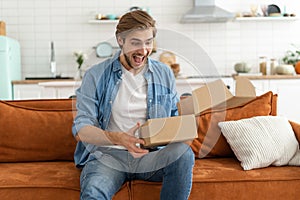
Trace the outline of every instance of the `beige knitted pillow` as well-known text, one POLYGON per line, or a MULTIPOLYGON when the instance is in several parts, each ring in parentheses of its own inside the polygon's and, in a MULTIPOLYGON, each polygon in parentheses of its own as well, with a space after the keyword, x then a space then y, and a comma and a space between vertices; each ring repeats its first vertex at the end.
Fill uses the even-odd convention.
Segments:
POLYGON ((299 144, 295 136, 290 124, 286 118, 277 116, 260 116, 256 117, 233 121, 221 122, 218 124, 221 129, 221 131, 238 159, 241 163, 242 168, 245 170, 250 170, 256 168, 266 167, 270 165, 280 166, 283 165, 295 165, 300 166, 300 155, 299 144))

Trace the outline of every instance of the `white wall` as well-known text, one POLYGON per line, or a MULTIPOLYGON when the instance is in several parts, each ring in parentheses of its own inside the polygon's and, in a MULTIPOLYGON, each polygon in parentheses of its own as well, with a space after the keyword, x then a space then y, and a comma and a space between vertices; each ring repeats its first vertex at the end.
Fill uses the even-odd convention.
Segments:
MULTIPOLYGON (((157 21, 158 28, 164 28, 177 31, 193 40, 206 51, 217 68, 219 74, 230 74, 234 72, 233 67, 234 63, 243 60, 247 61, 254 65, 258 62, 258 57, 264 55, 270 57, 281 58, 287 50, 291 48, 290 43, 300 44, 300 20, 292 21, 262 21, 197 24, 180 24, 179 21, 183 13, 192 8, 193 0, 147 0, 26 0, 0 0, 0 19, 6 22, 7 36, 17 39, 21 43, 22 63, 22 77, 31 76, 49 75, 50 41, 55 41, 56 58, 58 71, 64 75, 74 76, 76 65, 75 60, 72 53, 76 50, 82 50, 93 56, 93 47, 100 42, 114 37, 115 24, 89 24, 88 20, 93 19, 97 13, 107 14, 112 13, 121 15, 133 6, 149 7, 153 16, 157 21)), ((235 12, 249 11, 251 3, 262 4, 276 3, 282 10, 285 4, 287 12, 300 14, 300 2, 293 0, 278 1, 280 0, 267 1, 251 0, 246 1, 240 0, 216 0, 216 4, 230 11, 235 12)), ((190 73, 188 66, 183 65, 183 73, 190 73)))

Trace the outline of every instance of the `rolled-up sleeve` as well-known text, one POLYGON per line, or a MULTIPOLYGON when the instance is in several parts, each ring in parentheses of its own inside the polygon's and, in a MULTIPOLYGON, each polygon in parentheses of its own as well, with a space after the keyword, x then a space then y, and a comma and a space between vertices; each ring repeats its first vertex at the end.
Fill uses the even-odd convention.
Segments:
POLYGON ((96 98, 96 85, 97 80, 93 77, 90 71, 87 71, 82 81, 81 87, 76 90, 76 108, 77 112, 73 125, 72 130, 74 137, 78 133, 81 128, 88 125, 99 126, 98 117, 97 119, 98 113, 98 101, 96 98))

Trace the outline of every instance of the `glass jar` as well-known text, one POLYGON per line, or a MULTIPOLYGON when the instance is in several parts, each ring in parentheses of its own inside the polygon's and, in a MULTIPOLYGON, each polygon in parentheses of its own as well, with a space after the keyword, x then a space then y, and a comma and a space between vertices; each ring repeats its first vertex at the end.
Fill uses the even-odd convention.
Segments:
POLYGON ((259 71, 263 74, 261 75, 266 75, 267 73, 267 57, 263 56, 261 57, 259 57, 259 71))
POLYGON ((271 59, 270 60, 270 73, 271 75, 275 75, 276 73, 276 68, 278 65, 277 59, 273 58, 271 59))

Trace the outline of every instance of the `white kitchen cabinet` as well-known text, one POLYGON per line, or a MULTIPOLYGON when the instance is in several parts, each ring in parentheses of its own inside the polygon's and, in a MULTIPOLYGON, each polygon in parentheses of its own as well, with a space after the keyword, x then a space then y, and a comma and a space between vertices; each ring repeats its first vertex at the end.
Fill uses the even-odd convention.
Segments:
POLYGON ((251 80, 251 81, 255 88, 258 96, 265 93, 271 90, 274 94, 278 94, 277 111, 277 115, 286 117, 290 120, 295 121, 300 123, 300 108, 298 104, 300 97, 300 79, 295 79, 291 78, 293 79, 265 79, 251 80))
POLYGON ((300 122, 300 108, 298 105, 300 98, 300 80, 270 80, 269 83, 269 87, 272 92, 278 94, 278 115, 285 116, 290 120, 298 122, 300 122))
POLYGON ((38 99, 42 98, 42 91, 41 87, 40 87, 36 84, 14 84, 13 87, 13 99, 16 100, 33 99, 38 99))
POLYGON ((24 83, 14 84, 13 83, 13 88, 14 100, 35 99, 57 99, 68 98, 74 95, 75 95, 75 90, 80 86, 80 82, 72 81, 51 81, 31 83, 29 84, 25 81, 24 83))
POLYGON ((45 98, 53 98, 57 99, 62 98, 70 98, 70 97, 75 95, 75 92, 78 87, 79 89, 79 87, 81 83, 80 81, 55 81, 51 82, 42 82, 37 84, 41 87, 42 93, 42 97, 45 98))

